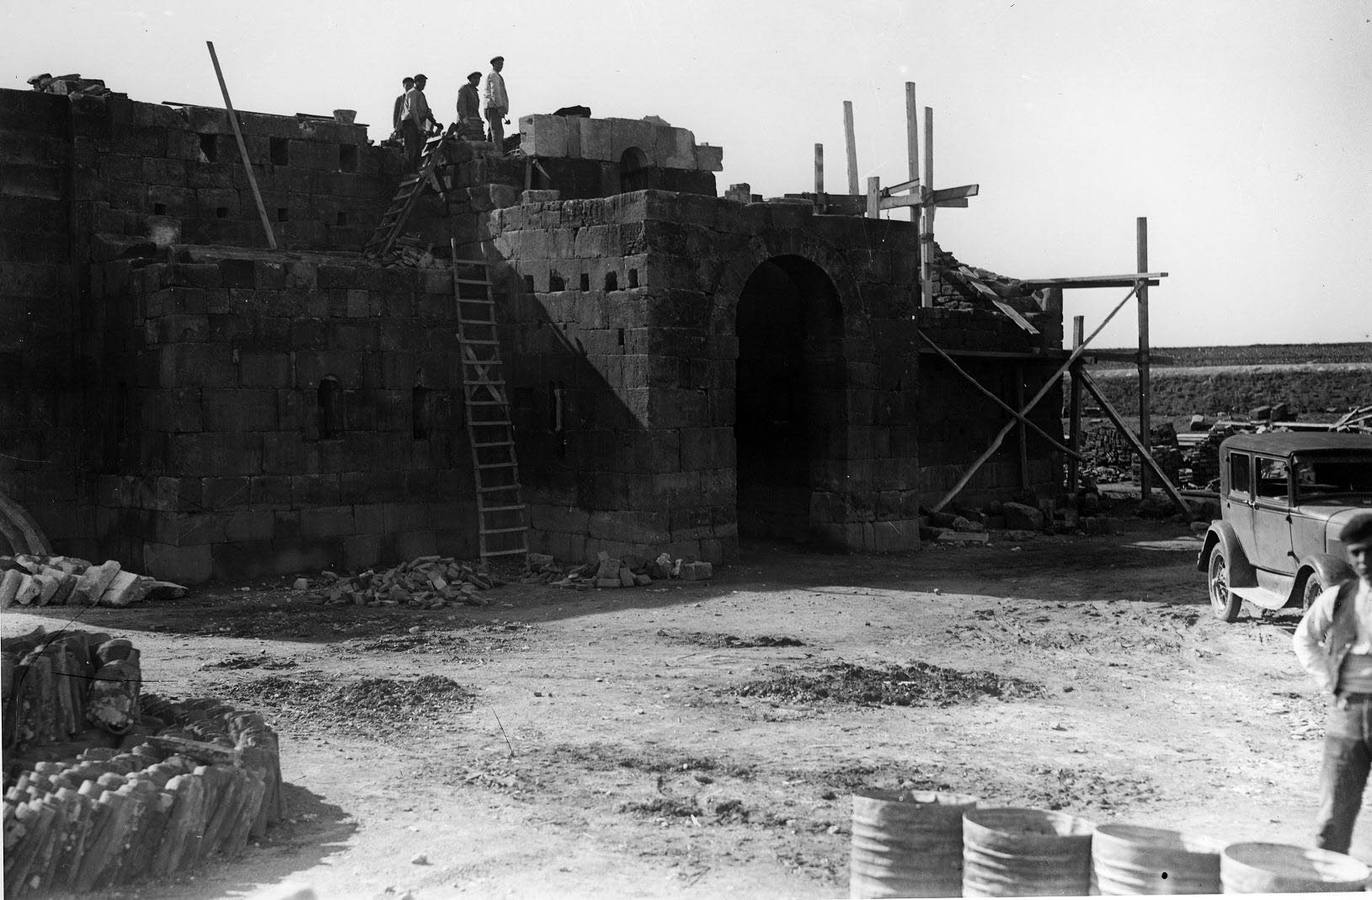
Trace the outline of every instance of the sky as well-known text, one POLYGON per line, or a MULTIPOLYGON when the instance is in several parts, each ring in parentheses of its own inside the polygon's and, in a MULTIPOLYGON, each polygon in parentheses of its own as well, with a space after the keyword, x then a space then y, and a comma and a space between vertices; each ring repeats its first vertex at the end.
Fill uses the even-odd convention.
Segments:
MULTIPOLYGON (((907 179, 905 83, 915 82, 919 105, 935 109, 935 187, 980 184, 968 208, 939 211, 935 238, 964 262, 1020 278, 1104 275, 1135 271, 1136 218, 1148 218, 1149 269, 1169 274, 1149 295, 1151 345, 1372 341, 1372 0, 690 0, 505 0, 480 3, 257 0, 170 2, 0 0, 0 87, 24 89, 34 73, 81 73, 139 100, 223 105, 204 42, 213 40, 236 108, 282 114, 352 108, 381 141, 401 76, 428 74, 430 102, 445 125, 464 76, 503 54, 513 117, 581 104, 598 116, 658 116, 725 150, 718 188, 745 181, 764 196, 813 190, 813 145, 824 144, 827 191, 846 191, 843 100, 853 101, 860 185, 874 175, 887 185, 907 179)), ((1116 289, 1067 292, 1065 315, 1085 315, 1088 334, 1126 292, 1116 289)), ((1128 347, 1137 341, 1137 316, 1127 307, 1094 343, 1128 347)))

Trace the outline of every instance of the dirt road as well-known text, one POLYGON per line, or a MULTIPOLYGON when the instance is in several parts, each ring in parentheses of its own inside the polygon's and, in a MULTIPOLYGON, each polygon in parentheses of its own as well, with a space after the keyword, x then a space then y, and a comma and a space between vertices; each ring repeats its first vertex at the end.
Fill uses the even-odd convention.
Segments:
MULTIPOLYGON (((1197 544, 1179 525, 1130 521, 1121 536, 1036 538, 1019 544, 930 549, 907 557, 815 556, 756 546, 712 581, 596 593, 514 585, 484 593, 486 608, 433 611, 320 606, 306 594, 268 585, 226 585, 162 607, 85 611, 84 623, 131 637, 142 651, 147 691, 177 696, 220 696, 263 713, 279 731, 292 818, 240 860, 216 863, 193 879, 134 892, 152 898, 240 896, 283 881, 312 885, 321 897, 568 896, 846 896, 851 791, 858 786, 930 786, 975 794, 988 803, 1064 809, 1095 820, 1198 830, 1223 839, 1306 843, 1312 820, 1322 728, 1321 705, 1290 653, 1291 617, 1224 624, 1211 619, 1194 561, 1197 544)), ((70 609, 5 614, 5 635, 63 623, 70 609)), ((1353 855, 1372 860, 1368 829, 1357 835, 1353 855)))

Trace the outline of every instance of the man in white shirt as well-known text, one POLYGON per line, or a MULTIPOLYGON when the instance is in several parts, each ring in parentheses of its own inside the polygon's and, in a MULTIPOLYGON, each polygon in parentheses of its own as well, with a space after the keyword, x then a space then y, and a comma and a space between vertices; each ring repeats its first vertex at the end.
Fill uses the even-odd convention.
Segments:
POLYGON ((484 90, 484 101, 485 113, 489 126, 491 141, 495 143, 497 150, 503 150, 504 134, 503 124, 508 124, 509 101, 502 73, 504 60, 503 56, 495 56, 491 61, 492 71, 487 75, 484 90))
POLYGON ((1347 853, 1372 761, 1372 513, 1359 513, 1348 520, 1338 536, 1356 578, 1323 591, 1310 607, 1294 634, 1294 649, 1302 666, 1331 698, 1324 746, 1316 840, 1318 848, 1347 853))

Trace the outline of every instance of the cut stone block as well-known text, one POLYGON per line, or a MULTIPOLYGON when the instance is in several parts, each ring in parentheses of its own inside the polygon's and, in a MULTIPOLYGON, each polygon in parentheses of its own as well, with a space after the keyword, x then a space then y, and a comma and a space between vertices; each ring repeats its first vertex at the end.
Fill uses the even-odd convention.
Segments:
POLYGON ((614 145, 613 128, 609 119, 575 119, 579 132, 581 157, 587 159, 618 162, 618 156, 613 155, 614 145))
POLYGON ((607 577, 605 578, 597 578, 594 583, 597 588, 619 588, 622 586, 618 577, 607 577))
POLYGON ((636 585, 634 573, 627 567, 619 569, 619 578, 620 584, 624 587, 632 587, 636 585))
POLYGON ((679 128, 659 128, 655 136, 656 144, 655 156, 656 164, 663 167, 695 170, 697 163, 694 136, 690 130, 679 128))
POLYGON ((14 603, 19 586, 26 576, 20 570, 10 569, 5 571, 0 579, 0 608, 8 607, 14 603))
POLYGON ((551 115, 531 115, 521 117, 519 126, 521 141, 521 148, 527 156, 562 158, 567 156, 569 120, 563 117, 551 115))
POLYGON ((146 595, 147 589, 152 579, 136 575, 126 571, 120 571, 115 575, 110 584, 98 599, 98 605, 118 607, 128 606, 139 601, 146 595))
POLYGON ((14 602, 20 605, 31 605, 40 596, 40 587, 34 576, 23 574, 15 594, 14 602))
POLYGON ((939 532, 937 540, 941 543, 956 543, 960 544, 987 543, 989 539, 987 532, 966 532, 946 529, 939 532))
POLYGON ((704 580, 712 578, 713 572, 713 567, 710 562, 698 561, 683 563, 681 567, 681 578, 685 580, 704 580))
POLYGON ((103 565, 90 567, 81 575, 71 597, 74 602, 92 605, 96 604, 101 596, 108 587, 120 570, 120 564, 114 560, 107 560, 103 565))
POLYGON ((61 573, 50 574, 45 572, 32 576, 41 589, 36 600, 37 605, 44 606, 50 603, 60 587, 62 578, 61 573))
POLYGON ((705 144, 695 146, 696 169, 709 172, 717 172, 722 171, 723 167, 722 159, 723 155, 723 148, 705 144))

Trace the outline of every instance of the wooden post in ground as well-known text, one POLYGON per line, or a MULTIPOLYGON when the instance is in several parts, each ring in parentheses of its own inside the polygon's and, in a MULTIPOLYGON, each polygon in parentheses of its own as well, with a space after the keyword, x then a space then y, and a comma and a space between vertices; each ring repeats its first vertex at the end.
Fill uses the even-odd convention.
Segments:
POLYGON ((860 194, 855 137, 853 106, 852 101, 844 100, 844 123, 847 160, 849 194, 856 195, 860 194))
MULTIPOLYGON (((930 202, 921 206, 922 223, 920 230, 921 302, 922 308, 931 308, 933 304, 933 232, 935 205, 930 202)), ((923 180, 920 190, 922 196, 932 191, 933 179, 933 112, 931 107, 924 107, 924 169, 923 180)))
POLYGON ((822 143, 814 143, 814 191, 816 196, 815 203, 818 211, 824 212, 827 206, 824 196, 824 148, 822 143))
MULTIPOLYGON (((1141 442, 1151 450, 1151 408, 1149 321, 1147 282, 1142 282, 1137 292, 1138 312, 1138 358, 1137 362, 1139 382, 1138 394, 1139 408, 1139 430, 1141 442)), ((1148 272, 1147 217, 1137 217, 1136 222, 1136 238, 1137 272, 1148 272)), ((1141 499, 1148 499, 1151 495, 1152 480, 1150 467, 1141 461, 1140 470, 1140 489, 1141 499)))
MULTIPOLYGON (((1082 364, 1078 361, 1069 371, 1070 378, 1069 399, 1069 445, 1075 453, 1080 454, 1082 434, 1081 408, 1082 390, 1080 373, 1082 364)), ((1080 488, 1080 465, 1079 456, 1068 456, 1068 495, 1075 498, 1080 488)), ((1084 316, 1073 316, 1072 345, 1074 350, 1082 345, 1084 334, 1084 316)))
MULTIPOLYGON (((912 82, 905 83, 906 102, 908 178, 911 182, 919 179, 919 146, 918 131, 919 127, 916 94, 916 84, 912 82)), ((910 217, 912 222, 919 222, 920 208, 913 205, 910 209, 910 217)))
POLYGON ((250 187, 271 249, 277 249, 277 242, 261 196, 236 114, 233 108, 222 71, 212 42, 207 40, 207 46, 225 103, 230 123, 233 130, 250 187))

